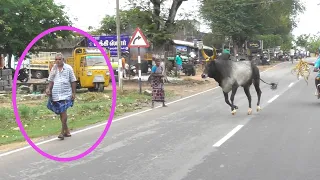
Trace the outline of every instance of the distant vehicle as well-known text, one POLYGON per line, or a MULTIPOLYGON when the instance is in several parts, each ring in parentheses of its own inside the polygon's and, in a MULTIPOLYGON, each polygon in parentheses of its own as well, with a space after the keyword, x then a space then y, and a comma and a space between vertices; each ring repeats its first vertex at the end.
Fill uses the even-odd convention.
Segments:
POLYGON ((50 70, 53 65, 55 61, 54 59, 57 52, 40 52, 37 54, 32 54, 30 58, 30 68, 29 68, 31 72, 31 78, 41 79, 46 78, 48 78, 50 71, 50 70))
MULTIPOLYGON (((108 66, 104 57, 98 48, 78 47, 73 50, 72 56, 67 58, 66 63, 72 66, 78 82, 78 89, 83 88, 88 88, 89 91, 97 91, 102 92, 104 91, 104 87, 108 87, 110 82, 110 72, 108 66)), ((107 49, 105 49, 108 56, 110 59, 110 51, 107 49)))

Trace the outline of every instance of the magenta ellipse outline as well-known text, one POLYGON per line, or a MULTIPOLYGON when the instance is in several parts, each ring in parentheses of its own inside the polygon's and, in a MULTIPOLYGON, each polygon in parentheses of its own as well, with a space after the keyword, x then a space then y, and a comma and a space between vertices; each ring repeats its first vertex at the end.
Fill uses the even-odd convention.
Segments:
POLYGON ((12 87, 12 103, 16 120, 22 134, 28 143, 40 154, 45 157, 56 161, 65 162, 77 160, 84 157, 93 151, 102 141, 106 135, 111 125, 114 116, 116 104, 117 97, 116 84, 114 74, 112 70, 112 66, 108 57, 106 53, 99 43, 88 33, 80 29, 70 26, 57 26, 52 28, 51 28, 44 31, 38 35, 31 41, 23 52, 22 56, 19 59, 14 76, 12 87), (43 151, 35 145, 29 137, 24 128, 20 119, 16 101, 16 85, 17 81, 18 73, 20 69, 22 62, 29 51, 34 44, 43 37, 48 34, 57 31, 61 31, 59 30, 75 31, 80 34, 90 39, 93 43, 97 45, 97 47, 103 55, 105 59, 109 69, 112 80, 112 104, 110 113, 108 121, 102 133, 97 141, 88 149, 84 152, 78 155, 72 157, 68 157, 64 158, 53 156, 43 151))

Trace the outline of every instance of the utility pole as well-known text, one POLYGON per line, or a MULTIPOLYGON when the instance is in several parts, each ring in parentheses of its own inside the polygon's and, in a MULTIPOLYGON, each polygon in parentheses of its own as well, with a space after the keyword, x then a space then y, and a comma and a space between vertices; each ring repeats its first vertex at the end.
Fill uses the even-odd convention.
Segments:
POLYGON ((118 79, 120 91, 123 92, 123 87, 122 76, 122 72, 123 66, 122 68, 121 51, 121 47, 120 30, 120 23, 119 6, 119 0, 116 0, 116 23, 117 39, 117 48, 118 64, 118 79))

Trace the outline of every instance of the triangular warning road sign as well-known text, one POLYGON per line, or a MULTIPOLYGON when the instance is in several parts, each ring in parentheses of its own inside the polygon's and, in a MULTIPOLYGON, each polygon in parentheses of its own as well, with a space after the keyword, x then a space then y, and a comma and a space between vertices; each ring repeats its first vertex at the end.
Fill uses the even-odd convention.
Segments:
POLYGON ((143 33, 140 29, 141 28, 136 28, 135 32, 133 34, 133 36, 132 36, 128 46, 130 48, 140 47, 147 48, 150 46, 146 38, 143 33))

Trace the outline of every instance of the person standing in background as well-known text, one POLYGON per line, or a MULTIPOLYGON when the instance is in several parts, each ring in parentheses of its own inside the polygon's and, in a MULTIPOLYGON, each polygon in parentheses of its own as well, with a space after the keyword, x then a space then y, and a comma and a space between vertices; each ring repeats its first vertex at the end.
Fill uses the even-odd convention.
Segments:
POLYGON ((293 46, 290 50, 290 57, 292 62, 293 60, 295 53, 295 49, 294 51, 293 46))
POLYGON ((122 68, 123 78, 126 78, 126 73, 125 69, 126 61, 124 55, 121 60, 122 60, 122 68))
POLYGON ((180 76, 180 72, 182 68, 182 62, 181 53, 179 52, 176 57, 176 66, 178 74, 178 76, 180 76))
POLYGON ((167 105, 165 105, 165 98, 164 85, 163 74, 164 68, 160 65, 161 63, 159 59, 155 59, 156 63, 152 68, 151 73, 151 78, 152 96, 152 109, 154 106, 154 102, 162 102, 163 106, 162 104, 163 107, 167 107, 167 105))

